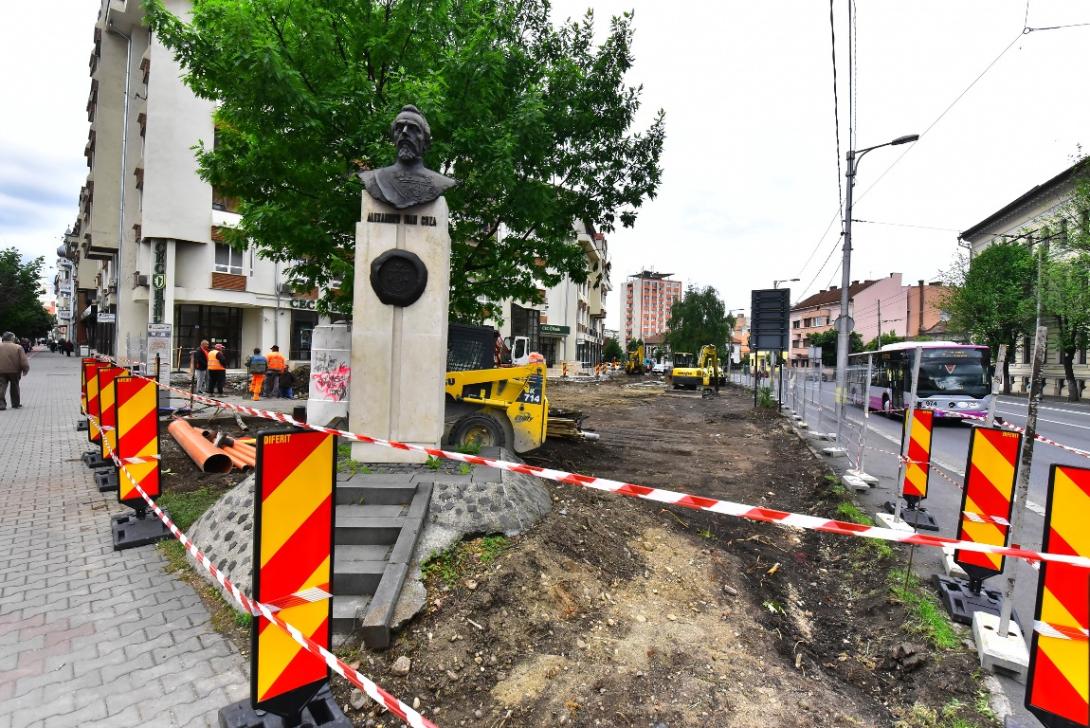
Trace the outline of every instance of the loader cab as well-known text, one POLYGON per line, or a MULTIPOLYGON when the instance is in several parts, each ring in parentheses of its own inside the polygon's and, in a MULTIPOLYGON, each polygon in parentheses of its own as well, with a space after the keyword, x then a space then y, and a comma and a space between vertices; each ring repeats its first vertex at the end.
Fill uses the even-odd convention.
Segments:
POLYGON ((529 363, 529 339, 525 336, 517 336, 513 337, 508 337, 508 343, 511 353, 511 364, 515 366, 525 365, 529 363))

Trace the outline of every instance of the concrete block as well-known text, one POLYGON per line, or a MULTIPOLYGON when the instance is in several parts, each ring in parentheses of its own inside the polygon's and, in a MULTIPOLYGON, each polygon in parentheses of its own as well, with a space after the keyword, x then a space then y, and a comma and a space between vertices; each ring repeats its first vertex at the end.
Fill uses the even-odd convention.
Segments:
POLYGON ((961 566, 954 561, 953 547, 943 547, 944 556, 943 557, 943 564, 944 570, 947 576, 953 579, 957 579, 968 580, 968 575, 961 566))
POLYGON ((831 457, 847 457, 847 451, 845 448, 834 446, 821 448, 824 455, 831 457))
POLYGON ((863 481, 867 484, 873 486, 878 484, 879 480, 878 478, 863 471, 855 469, 851 469, 846 472, 849 475, 863 481))
POLYGON ((892 514, 884 512, 879 512, 875 514, 875 519, 878 525, 882 527, 914 534, 915 530, 912 526, 892 514))
POLYGON ((809 424, 807 422, 801 421, 797 423, 797 427, 801 429, 807 429, 809 428, 809 424))
POLYGON ((810 433, 815 438, 828 441, 835 441, 837 438, 835 432, 822 432, 814 431, 810 433))
POLYGON ((870 487, 867 483, 862 480, 847 473, 845 473, 841 478, 844 485, 858 492, 862 492, 869 491, 870 487))
POLYGON ((981 667, 994 672, 1001 672, 1024 684, 1029 664, 1029 654, 1023 634, 1018 624, 1012 618, 1005 636, 999 633, 1000 618, 986 612, 976 612, 973 617, 973 632, 981 667))

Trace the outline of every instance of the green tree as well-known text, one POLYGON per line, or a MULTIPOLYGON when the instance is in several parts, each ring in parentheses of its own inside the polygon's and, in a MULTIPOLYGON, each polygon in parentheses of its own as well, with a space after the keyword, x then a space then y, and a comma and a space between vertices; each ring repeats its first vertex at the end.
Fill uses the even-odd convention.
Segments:
POLYGON ((1003 364, 1004 393, 1010 393, 1009 365, 1013 362, 1016 343, 1019 337, 1031 327, 1035 317, 1035 295, 1037 268, 1036 256, 1026 245, 1013 241, 1002 241, 993 243, 973 257, 971 262, 961 260, 947 276, 950 287, 941 304, 951 314, 950 327, 968 333, 973 341, 989 346, 994 362, 1001 344, 1007 344, 1007 356, 1003 364))
POLYGON ((0 332, 11 331, 18 336, 32 339, 46 335, 53 326, 53 318, 44 308, 39 298, 45 292, 40 281, 44 260, 43 256, 26 261, 15 247, 0 250, 0 332))
POLYGON ((701 288, 689 285, 683 298, 673 304, 667 323, 668 331, 666 337, 672 351, 697 353, 703 345, 714 344, 720 352, 725 352, 729 330, 733 327, 734 317, 726 315, 726 307, 719 297, 715 288, 709 286, 701 288))
POLYGON ((887 333, 882 333, 877 337, 868 342, 863 348, 863 351, 877 351, 882 347, 890 344, 905 341, 905 338, 898 335, 892 330, 887 333))
POLYGON ((618 340, 614 337, 610 337, 606 341, 603 348, 603 357, 605 361, 610 362, 615 360, 622 361, 626 358, 618 340))
POLYGON ((1090 256, 1085 253, 1074 253, 1053 258, 1049 257, 1043 262, 1041 292, 1043 309, 1055 320, 1055 330, 1066 382, 1067 400, 1075 402, 1081 399, 1080 387, 1073 370, 1074 359, 1079 350, 1085 348, 1090 334, 1090 256))
MULTIPOLYGON (((362 187, 356 171, 391 164, 395 153, 387 135, 392 118, 405 103, 415 103, 427 117, 434 137, 427 165, 460 181, 446 196, 451 213, 451 314, 463 320, 480 321, 492 302, 507 298, 529 301, 567 275, 578 282, 586 281, 585 255, 573 236, 574 221, 588 221, 604 232, 634 225, 638 208, 657 191, 665 123, 661 109, 646 130, 633 131, 642 89, 625 84, 632 65, 633 15, 614 17, 600 46, 594 43, 593 14, 554 27, 547 0, 307 0, 195 0, 188 25, 169 13, 162 0, 145 0, 147 21, 159 40, 176 54, 196 95, 217 101, 215 140, 203 140, 197 153, 201 175, 222 194, 240 199, 241 224, 224 235, 234 246, 255 245, 263 256, 285 262, 301 287, 323 286, 323 305, 348 313, 352 298, 354 228, 359 218, 362 187)), ((589 275, 598 286, 601 273, 589 275)))
MULTIPOLYGON (((826 367, 835 367, 837 363, 837 345, 838 333, 834 328, 820 333, 809 336, 809 346, 822 347, 822 364, 826 367)), ((858 332, 852 331, 849 337, 849 353, 857 353, 864 350, 862 338, 858 332)))

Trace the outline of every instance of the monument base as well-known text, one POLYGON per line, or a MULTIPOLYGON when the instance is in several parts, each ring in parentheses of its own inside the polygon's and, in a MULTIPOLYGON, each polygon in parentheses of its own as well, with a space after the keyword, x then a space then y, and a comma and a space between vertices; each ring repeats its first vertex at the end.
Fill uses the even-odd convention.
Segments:
MULTIPOLYGON (((356 461, 366 463, 388 463, 411 464, 422 464, 426 462, 429 456, 425 453, 413 450, 403 450, 370 443, 361 443, 357 442, 352 444, 351 458, 356 461)), ((425 447, 437 447, 432 443, 408 443, 425 447)))

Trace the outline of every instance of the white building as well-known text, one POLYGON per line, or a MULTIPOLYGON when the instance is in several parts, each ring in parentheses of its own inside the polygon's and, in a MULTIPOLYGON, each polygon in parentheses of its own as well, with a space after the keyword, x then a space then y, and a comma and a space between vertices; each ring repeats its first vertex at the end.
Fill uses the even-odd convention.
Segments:
POLYGON ((497 326, 503 336, 528 336, 531 350, 541 352, 551 368, 566 362, 571 366, 578 366, 582 363, 596 364, 602 362, 602 350, 606 339, 604 325, 606 313, 606 300, 611 287, 608 245, 604 235, 595 231, 592 225, 581 223, 574 227, 575 236, 586 254, 588 278, 581 284, 566 276, 554 287, 539 290, 539 302, 519 302, 508 300, 501 303, 504 321, 497 326))
MULTIPOLYGON (((224 197, 198 176, 193 146, 214 144, 213 103, 196 97, 182 81, 182 71, 169 52, 142 24, 142 0, 102 0, 90 61, 91 84, 87 107, 90 126, 85 150, 89 171, 81 196, 79 216, 67 243, 68 258, 74 263, 78 282, 77 341, 130 360, 146 359, 148 323, 173 325, 173 363, 185 365, 186 353, 204 339, 226 345, 229 365, 237 368, 250 350, 278 344, 291 359, 309 359, 310 331, 318 320, 311 297, 295 297, 283 286, 280 265, 261 258, 253 250, 237 251, 222 243, 218 228, 238 224, 235 201, 224 197)), ((181 16, 189 12, 188 0, 166 0, 167 9, 181 16)))

